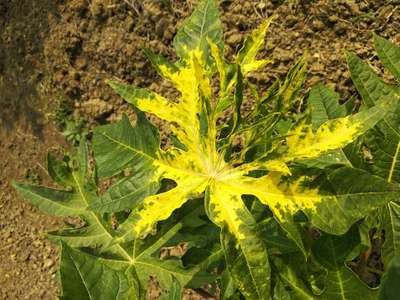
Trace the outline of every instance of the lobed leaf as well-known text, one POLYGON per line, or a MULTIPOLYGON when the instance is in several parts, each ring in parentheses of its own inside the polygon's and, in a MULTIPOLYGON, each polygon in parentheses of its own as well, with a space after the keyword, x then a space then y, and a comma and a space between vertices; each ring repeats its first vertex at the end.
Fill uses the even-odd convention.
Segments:
POLYGON ((383 38, 376 34, 373 35, 374 40, 374 44, 377 51, 379 57, 381 61, 384 65, 393 75, 396 79, 400 81, 400 47, 396 46, 395 44, 384 38, 383 38))
POLYGON ((121 121, 115 125, 106 125, 98 127, 94 130, 93 148, 95 152, 95 156, 98 167, 98 174, 102 177, 109 177, 117 174, 126 168, 132 167, 136 169, 148 169, 149 163, 154 157, 159 145, 159 137, 155 128, 150 124, 142 113, 138 113, 137 125, 133 128, 130 123, 126 115, 124 115, 121 121))
POLYGON ((246 38, 242 47, 239 51, 236 57, 236 62, 240 67, 244 75, 245 75, 262 67, 271 62, 270 60, 257 60, 256 57, 262 46, 264 45, 266 33, 273 19, 272 16, 266 20, 254 30, 252 31, 250 35, 246 38))
POLYGON ((350 52, 346 54, 351 77, 354 84, 363 99, 368 107, 372 107, 382 101, 395 98, 398 91, 394 86, 389 85, 380 79, 370 67, 364 62, 355 54, 350 52))
POLYGON ((372 290, 364 283, 350 270, 346 267, 342 267, 344 268, 334 271, 329 271, 326 280, 326 289, 320 298, 330 300, 351 300, 359 298, 363 299, 370 300, 376 299, 377 294, 376 291, 372 290))
MULTIPOLYGON (((15 184, 14 187, 29 203, 50 215, 80 217, 86 222, 83 227, 66 229, 59 231, 52 232, 48 235, 52 240, 63 241, 73 247, 85 247, 93 245, 105 246, 109 244, 112 239, 111 228, 102 221, 101 215, 91 211, 87 208, 95 202, 97 197, 96 193, 97 189, 93 181, 87 179, 87 157, 88 153, 86 141, 82 141, 76 156, 78 167, 74 169, 65 163, 57 161, 52 157, 49 161, 49 168, 53 177, 64 185, 65 190, 60 190, 39 186, 23 184, 15 184), (68 178, 68 180, 60 180, 60 178, 68 178)), ((122 250, 116 247, 115 251, 123 256, 122 250)))
POLYGON ((318 129, 322 124, 331 119, 341 118, 346 116, 347 114, 346 108, 342 105, 339 105, 339 95, 333 91, 321 84, 317 84, 311 89, 309 97, 308 102, 310 106, 312 118, 312 126, 314 131, 318 129))
POLYGON ((188 58, 188 54, 195 50, 200 50, 202 54, 201 58, 209 68, 212 64, 210 50, 207 39, 210 39, 219 49, 223 50, 222 35, 223 37, 222 26, 219 17, 217 2, 214 0, 201 0, 194 11, 191 16, 179 30, 174 39, 173 43, 177 54, 184 60, 188 58))
POLYGON ((118 300, 139 299, 140 288, 139 283, 132 268, 117 271, 101 263, 97 257, 90 255, 78 250, 71 248, 65 244, 62 244, 61 251, 61 255, 60 276, 62 284, 62 296, 59 298, 64 300, 87 299, 102 299, 107 300, 114 299, 118 300))
POLYGON ((395 259, 400 256, 400 205, 394 202, 390 202, 385 210, 386 223, 384 223, 385 235, 385 241, 382 250, 382 255, 384 264, 387 268, 390 265, 391 261, 395 259))
POLYGON ((357 227, 355 226, 342 236, 338 236, 324 235, 316 241, 313 247, 313 252, 318 261, 325 267, 328 269, 325 285, 325 290, 319 298, 324 299, 353 299, 359 297, 367 299, 376 299, 376 290, 371 289, 358 278, 345 264, 345 263, 353 249, 358 246, 360 239, 357 227))
POLYGON ((400 276, 400 258, 398 255, 391 263, 388 267, 387 265, 387 270, 383 276, 382 279, 382 283, 379 291, 379 295, 378 299, 381 300, 385 300, 396 299, 398 296, 400 291, 398 283, 398 280, 400 276))

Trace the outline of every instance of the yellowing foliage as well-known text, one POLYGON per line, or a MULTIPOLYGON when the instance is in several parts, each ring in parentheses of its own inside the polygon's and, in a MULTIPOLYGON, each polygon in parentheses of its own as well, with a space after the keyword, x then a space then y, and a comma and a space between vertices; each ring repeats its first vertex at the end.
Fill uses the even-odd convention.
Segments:
MULTIPOLYGON (((159 66, 162 74, 175 85, 181 95, 177 102, 170 101, 159 95, 149 92, 143 97, 126 98, 139 109, 170 122, 173 133, 186 146, 185 150, 174 148, 165 151, 159 150, 158 159, 153 161, 153 165, 157 170, 154 177, 173 179, 177 186, 166 192, 145 198, 141 207, 136 213, 132 225, 135 235, 141 235, 149 232, 157 221, 166 219, 187 200, 201 196, 204 191, 208 190, 209 200, 214 216, 213 221, 220 226, 226 225, 237 240, 246 238, 241 232, 241 226, 247 226, 249 221, 245 216, 248 212, 242 201, 242 195, 253 195, 270 208, 281 223, 285 223, 287 217, 303 209, 310 211, 324 198, 315 190, 310 190, 302 187, 303 178, 298 179, 295 183, 286 183, 282 176, 292 174, 287 164, 292 161, 313 158, 334 149, 340 148, 352 141, 364 131, 361 121, 365 119, 367 113, 358 117, 351 116, 325 122, 315 133, 309 124, 302 124, 289 131, 285 141, 284 152, 272 160, 251 162, 235 167, 224 160, 225 150, 217 149, 216 117, 211 113, 207 115, 207 131, 202 135, 200 115, 207 114, 206 107, 211 104, 210 75, 201 61, 202 52, 198 49, 188 54, 188 59, 182 62, 175 71, 163 65, 159 66), (267 170, 271 172, 260 178, 248 176, 248 172, 261 169, 267 170)), ((250 65, 255 58, 251 55, 246 58, 246 64, 250 65)), ((124 96, 124 90, 119 90, 120 94, 124 96)), ((113 84, 117 89, 119 84, 113 84)))

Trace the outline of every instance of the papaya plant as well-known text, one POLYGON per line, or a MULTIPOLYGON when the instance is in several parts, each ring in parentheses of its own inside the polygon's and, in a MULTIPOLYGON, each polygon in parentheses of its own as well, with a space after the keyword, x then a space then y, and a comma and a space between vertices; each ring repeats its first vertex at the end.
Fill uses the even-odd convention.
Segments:
POLYGON ((252 31, 233 60, 225 59, 222 27, 218 14, 217 0, 201 0, 192 15, 177 33, 173 43, 179 59, 174 63, 146 48, 145 53, 160 75, 174 85, 179 93, 178 99, 168 99, 147 89, 131 86, 119 81, 109 81, 110 86, 134 108, 137 118, 133 126, 125 114, 118 123, 100 126, 94 129, 92 144, 95 165, 89 169, 87 143, 83 139, 75 157, 65 156, 62 162, 49 155, 49 175, 64 189, 54 189, 24 184, 14 184, 17 191, 28 201, 48 214, 79 217, 82 222, 77 226, 48 234, 49 238, 61 244, 60 276, 63 290, 62 299, 142 299, 146 297, 149 278, 155 277, 163 290, 165 299, 181 299, 183 287, 197 288, 217 281, 223 299, 242 297, 246 299, 317 298, 335 299, 338 287, 347 288, 351 296, 359 282, 344 265, 343 255, 350 256, 356 246, 346 243, 346 236, 353 234, 354 224, 371 212, 399 198, 400 187, 351 164, 343 148, 352 143, 390 114, 394 99, 385 98, 353 115, 341 107, 315 112, 324 103, 314 91, 314 112, 295 115, 296 100, 306 72, 306 57, 300 58, 282 82, 278 79, 261 94, 251 80, 251 74, 271 61, 257 58, 272 20, 268 19, 252 31), (146 117, 146 113, 165 121, 171 132, 169 145, 161 147, 159 131, 146 117), (180 255, 163 257, 163 250, 184 242, 187 248, 180 255), (116 182, 104 192, 99 191, 97 176, 104 179, 115 178, 116 182), (315 242, 303 231, 317 227, 323 236, 315 242), (243 112, 242 105, 253 100, 251 112, 243 112), (350 282, 351 286, 344 286, 343 281, 350 282))
MULTIPOLYGON (((304 282, 309 283, 313 280, 307 280, 299 267, 294 267, 290 260, 286 262, 286 266, 291 266, 290 272, 286 271, 280 276, 295 296, 293 297, 307 298, 313 289, 316 293, 309 298, 346 299, 352 299, 360 297, 371 299, 395 299, 398 291, 395 281, 400 279, 398 264, 399 222, 400 218, 398 198, 366 215, 364 220, 354 225, 346 234, 339 236, 332 235, 319 231, 320 237, 311 241, 311 255, 308 259, 307 265, 320 265, 327 273, 325 278, 324 291, 319 295, 320 290, 307 286, 304 282), (368 288, 349 267, 350 264, 363 277, 371 277, 374 273, 372 283, 376 288, 378 279, 381 283, 379 289, 368 288), (383 269, 376 269, 369 266, 369 258, 377 251, 382 253, 383 269), (373 240, 378 241, 384 239, 383 247, 374 250, 373 240), (291 276, 289 281, 285 275, 291 276)), ((361 106, 361 110, 374 106, 385 99, 395 99, 387 115, 371 130, 351 144, 339 150, 335 154, 338 163, 369 172, 381 181, 396 182, 397 170, 397 156, 396 152, 398 139, 396 135, 399 92, 398 85, 391 85, 380 79, 371 68, 353 53, 347 53, 351 76, 358 90, 364 101, 361 106)), ((311 110, 312 124, 317 127, 326 120, 345 116, 353 111, 353 102, 349 101, 339 106, 339 95, 322 85, 316 85, 311 91, 308 100, 311 110)), ((380 59, 397 80, 395 65, 399 58, 400 49, 392 43, 374 34, 374 42, 380 59)), ((328 165, 326 161, 316 160, 311 166, 320 168, 328 165)), ((286 295, 291 294, 285 291, 286 295)))
MULTIPOLYGON (((374 34, 373 38, 376 51, 380 60, 386 69, 391 73, 395 80, 395 84, 388 83, 379 78, 377 74, 364 62, 355 53, 348 53, 347 56, 351 77, 358 91, 367 107, 373 107, 383 99, 391 98, 396 100, 393 104, 390 112, 364 137, 364 143, 370 154, 368 159, 364 163, 364 168, 373 174, 389 182, 400 183, 400 156, 400 119, 399 115, 400 111, 400 47, 384 38, 374 34)), ((397 281, 400 278, 399 273, 398 263, 400 256, 400 204, 399 199, 394 199, 368 217, 365 222, 369 228, 378 227, 377 234, 378 236, 383 230, 385 239, 382 250, 382 257, 385 269, 389 270, 384 276, 390 282, 394 277, 397 271, 397 281)), ((391 299, 399 290, 392 284, 386 284, 381 296, 382 299, 391 299)))

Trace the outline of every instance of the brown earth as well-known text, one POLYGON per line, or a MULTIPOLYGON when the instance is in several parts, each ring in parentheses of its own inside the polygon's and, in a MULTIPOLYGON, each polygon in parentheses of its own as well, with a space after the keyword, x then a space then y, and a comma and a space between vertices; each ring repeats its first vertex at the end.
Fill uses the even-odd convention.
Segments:
MULTIPOLYGON (((45 169, 46 150, 53 147, 67 147, 57 127, 71 110, 75 118, 85 118, 90 127, 96 124, 115 121, 125 112, 133 113, 105 84, 104 79, 117 78, 139 86, 145 86, 167 95, 174 95, 174 90, 159 78, 140 50, 143 45, 174 59, 171 41, 177 29, 195 5, 196 0, 57 0, 10 0, 0 2, 0 170, 0 299, 54 299, 59 289, 55 277, 57 254, 56 248, 43 238, 42 232, 61 225, 61 220, 43 215, 23 202, 15 193, 9 184, 14 180, 50 184, 45 169)), ((400 44, 400 0, 286 0, 245 0, 219 1, 225 32, 226 56, 232 57, 246 33, 271 14, 275 15, 262 56, 272 58, 275 62, 254 75, 252 79, 263 89, 276 77, 282 77, 296 58, 307 51, 311 57, 307 86, 322 81, 340 93, 343 100, 356 95, 350 81, 343 52, 344 49, 355 51, 382 73, 371 44, 371 31, 375 32, 400 44)), ((391 79, 388 74, 383 74, 387 79, 391 79)))

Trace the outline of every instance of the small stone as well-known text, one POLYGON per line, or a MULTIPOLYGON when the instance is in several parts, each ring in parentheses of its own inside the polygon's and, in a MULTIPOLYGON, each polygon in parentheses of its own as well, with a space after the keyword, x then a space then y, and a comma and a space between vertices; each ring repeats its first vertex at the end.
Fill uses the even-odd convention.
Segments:
POLYGON ((347 5, 349 8, 350 12, 354 15, 360 14, 360 9, 358 4, 354 2, 348 2, 347 5))
POLYGON ((87 59, 84 57, 81 56, 79 57, 75 60, 75 65, 78 70, 82 70, 86 68, 87 66, 87 59))
POLYGON ((156 23, 155 28, 155 32, 159 37, 163 37, 165 31, 168 26, 166 21, 165 19, 161 19, 156 23))
POLYGON ((91 99, 81 104, 81 106, 84 112, 95 117, 99 117, 104 114, 106 114, 112 111, 113 107, 112 105, 100 99, 91 99))
POLYGON ((266 4, 263 2, 261 2, 257 4, 257 7, 262 10, 263 9, 267 8, 266 7, 266 4))
POLYGON ((167 29, 164 33, 164 39, 168 40, 172 40, 173 36, 174 36, 173 29, 169 28, 167 28, 167 29))
POLYGON ((324 27, 325 27, 323 22, 319 20, 314 20, 312 26, 314 31, 320 31, 324 29, 324 27))
POLYGON ((88 2, 85 0, 75 0, 71 5, 73 10, 74 9, 77 12, 82 15, 85 11, 87 8, 88 2))
POLYGON ((43 264, 44 268, 49 269, 47 268, 51 268, 55 263, 54 260, 50 259, 45 259, 43 264))
POLYGON ((235 45, 240 43, 242 39, 242 35, 238 33, 233 33, 233 34, 229 36, 227 40, 228 44, 235 45))
POLYGON ((90 10, 92 14, 95 18, 100 19, 104 17, 105 13, 104 6, 101 0, 92 1, 92 2, 90 6, 90 10))
POLYGON ((333 23, 337 23, 339 19, 338 16, 334 15, 330 16, 329 15, 328 21, 329 19, 329 22, 333 23))
POLYGON ((347 28, 346 26, 343 22, 339 22, 335 27, 335 31, 336 35, 340 36, 344 34, 345 34, 346 30, 347 32, 347 28))

